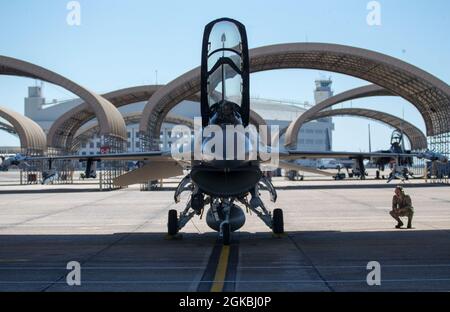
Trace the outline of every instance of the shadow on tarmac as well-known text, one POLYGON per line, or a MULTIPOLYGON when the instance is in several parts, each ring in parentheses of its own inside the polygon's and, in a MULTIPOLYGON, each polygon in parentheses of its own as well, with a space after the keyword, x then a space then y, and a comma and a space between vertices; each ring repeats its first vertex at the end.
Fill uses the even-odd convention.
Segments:
MULTIPOLYGON (((273 238, 270 232, 251 233, 247 232, 234 233, 231 248, 236 248, 235 258, 229 265, 234 274, 226 280, 235 290, 258 291, 358 291, 387 290, 391 291, 418 290, 450 290, 450 239, 449 230, 387 230, 370 232, 311 231, 289 231, 284 238, 273 238), (383 288, 371 288, 366 285, 367 263, 378 260, 382 268, 383 288)), ((77 290, 96 291, 123 291, 127 290, 142 291, 194 291, 209 279, 204 276, 213 276, 215 266, 210 264, 213 251, 218 244, 216 232, 202 233, 182 233, 182 238, 168 239, 165 233, 123 233, 91 235, 82 234, 64 235, 0 235, 0 291, 29 290, 74 291, 65 284, 66 266, 69 261, 78 261, 81 265, 85 283, 77 290)))
MULTIPOLYGON (((126 265, 131 263, 154 262, 178 263, 189 262, 189 256, 191 252, 195 254, 194 250, 206 247, 213 247, 217 240, 217 232, 197 233, 181 233, 179 237, 169 239, 166 233, 134 233, 94 234, 34 235, 25 234, 9 235, 0 235, 0 267, 8 263, 8 259, 26 259, 24 263, 65 261, 77 259, 82 260, 89 256, 93 256, 92 261, 118 262, 126 265), (182 250, 186 250, 186 258, 179 258, 182 250), (100 252, 102 246, 109 246, 100 252)), ((271 247, 277 246, 276 257, 282 262, 285 243, 294 241, 302 248, 311 248, 311 252, 317 256, 316 261, 320 263, 330 263, 343 261, 376 259, 378 257, 387 257, 394 261, 409 261, 426 260, 430 263, 445 261, 450 267, 450 229, 440 230, 409 230, 405 229, 363 232, 325 231, 288 231, 283 238, 274 238, 271 232, 264 232, 252 233, 243 231, 233 233, 233 244, 239 244, 241 248, 250 248, 262 254, 271 247)), ((265 262, 265 258, 260 258, 258 262, 265 262)))

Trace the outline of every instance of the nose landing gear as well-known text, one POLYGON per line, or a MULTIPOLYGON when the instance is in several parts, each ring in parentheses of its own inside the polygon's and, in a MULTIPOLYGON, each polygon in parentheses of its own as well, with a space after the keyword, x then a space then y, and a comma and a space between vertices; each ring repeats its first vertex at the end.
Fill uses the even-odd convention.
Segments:
POLYGON ((231 227, 229 222, 223 222, 221 226, 221 233, 223 245, 228 246, 230 245, 231 241, 231 227))

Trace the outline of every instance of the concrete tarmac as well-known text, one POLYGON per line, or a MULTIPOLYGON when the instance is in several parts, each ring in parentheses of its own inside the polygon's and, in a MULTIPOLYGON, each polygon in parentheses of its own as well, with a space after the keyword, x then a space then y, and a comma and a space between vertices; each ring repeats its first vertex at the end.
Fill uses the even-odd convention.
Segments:
MULTIPOLYGON (((226 273, 222 291, 450 291, 450 188, 446 185, 406 184, 406 190, 412 197, 415 209, 414 230, 394 230, 395 222, 389 215, 394 185, 373 181, 345 181, 291 182, 275 179, 275 184, 278 188, 278 203, 272 204, 265 193, 263 197, 270 208, 284 208, 286 236, 275 239, 268 228, 254 215, 247 215, 247 223, 234 236, 225 265, 226 273), (366 264, 375 260, 381 264, 381 286, 369 286, 366 279, 369 271, 366 264)), ((163 191, 141 192, 135 187, 113 192, 97 192, 95 186, 84 185, 46 186, 37 185, 27 186, 4 185, 0 187, 0 291, 209 291, 215 283, 223 250, 216 233, 209 229, 203 220, 196 217, 182 230, 182 236, 171 240, 166 237, 167 210, 173 209, 183 210, 187 193, 180 204, 173 204, 173 189, 176 181, 171 181, 163 191), (71 260, 81 263, 81 286, 68 286, 65 279, 70 271, 66 267, 71 260)))

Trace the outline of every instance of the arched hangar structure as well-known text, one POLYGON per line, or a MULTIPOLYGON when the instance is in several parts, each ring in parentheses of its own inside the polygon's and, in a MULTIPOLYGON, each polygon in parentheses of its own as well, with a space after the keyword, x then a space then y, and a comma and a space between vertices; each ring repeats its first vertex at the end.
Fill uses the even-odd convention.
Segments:
POLYGON ((6 108, 0 106, 0 118, 2 118, 12 125, 10 126, 6 124, 8 130, 15 132, 19 136, 22 153, 29 155, 42 155, 46 150, 46 136, 44 132, 40 126, 32 120, 16 112, 6 108))
MULTIPOLYGON (((47 135, 48 147, 60 150, 70 150, 73 144, 74 137, 78 130, 86 123, 96 118, 97 116, 86 101, 68 111, 59 117, 52 125, 47 135)), ((144 85, 116 90, 103 95, 101 96, 109 101, 116 109, 122 106, 148 100, 160 86, 156 85, 144 85)))
POLYGON ((378 96, 393 96, 393 93, 377 85, 371 84, 346 91, 331 97, 313 106, 291 123, 286 130, 286 136, 285 145, 289 147, 295 147, 295 145, 298 140, 298 136, 303 125, 311 120, 315 120, 316 115, 322 111, 330 108, 335 105, 345 102, 362 98, 378 96))
POLYGON ((318 119, 336 116, 355 116, 362 117, 382 122, 400 131, 402 131, 411 143, 411 149, 417 151, 427 149, 427 139, 424 133, 414 125, 400 118, 380 111, 357 108, 348 108, 346 109, 339 109, 327 110, 319 112, 310 117, 307 122, 318 119))
POLYGON ((25 77, 43 80, 62 87, 78 96, 86 103, 86 107, 96 116, 99 121, 101 134, 105 136, 106 139, 118 144, 123 143, 126 139, 126 128, 125 123, 120 113, 114 105, 104 98, 66 78, 56 73, 36 65, 14 58, 4 56, 0 56, 0 74, 5 75, 25 77))
MULTIPOLYGON (((337 109, 322 111, 315 114, 309 117, 306 122, 308 122, 319 119, 336 116, 356 116, 370 119, 384 123, 391 127, 403 132, 410 142, 411 144, 411 149, 417 151, 422 150, 427 148, 427 139, 424 133, 418 128, 412 124, 400 118, 380 111, 360 108, 348 108, 346 109, 337 109)), ((279 138, 283 137, 286 133, 288 127, 283 127, 278 134, 279 138)))
MULTIPOLYGON (((450 132, 450 87, 444 82, 432 75, 412 65, 400 60, 374 51, 342 45, 318 43, 288 43, 261 47, 250 50, 250 72, 255 72, 278 69, 296 68, 315 69, 323 70, 345 74, 368 81, 385 89, 392 95, 399 95, 414 105, 419 111, 424 119, 428 137, 436 136, 450 132)), ((162 121, 171 109, 184 99, 200 91, 200 68, 195 68, 174 80, 156 92, 150 99, 144 111, 140 126, 141 135, 147 138, 149 147, 156 146, 153 142, 158 141, 162 121)), ((288 130, 286 135, 291 139, 286 143, 291 146, 295 144, 299 129, 294 122, 288 130)))
MULTIPOLYGON (((85 126, 79 129, 79 131, 75 134, 70 151, 77 151, 79 148, 81 143, 85 143, 95 135, 99 133, 99 127, 98 123, 93 123, 88 126, 85 126)), ((172 115, 168 115, 165 120, 166 123, 168 123, 180 125, 184 125, 192 129, 194 128, 194 120, 182 116, 172 115)), ((132 124, 138 124, 140 121, 142 116, 142 112, 134 112, 123 115, 125 121, 127 125, 132 124)))
MULTIPOLYGON (((60 150, 72 150, 72 152, 79 142, 74 142, 74 138, 83 125, 97 117, 86 103, 82 103, 60 116, 52 125, 47 136, 48 146, 60 150)), ((113 104, 117 108, 127 105, 144 101, 148 101, 155 92, 164 86, 158 85, 145 85, 141 86, 136 86, 113 91, 102 96, 113 104)), ((264 125, 265 121, 262 117, 252 110, 250 116, 251 123, 255 125, 264 125)), ((201 100, 197 92, 185 99, 198 102, 201 100)))

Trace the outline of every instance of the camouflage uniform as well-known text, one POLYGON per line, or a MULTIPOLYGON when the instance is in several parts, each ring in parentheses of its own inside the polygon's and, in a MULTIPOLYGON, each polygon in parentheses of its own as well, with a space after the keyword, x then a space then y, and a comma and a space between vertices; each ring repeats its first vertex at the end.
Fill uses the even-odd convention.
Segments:
POLYGON ((400 217, 408 217, 408 228, 412 228, 412 219, 414 214, 414 210, 412 205, 412 201, 409 195, 404 194, 402 190, 402 192, 400 196, 396 195, 393 196, 392 205, 392 210, 390 214, 398 223, 397 228, 403 227, 403 223, 400 219, 400 217))

